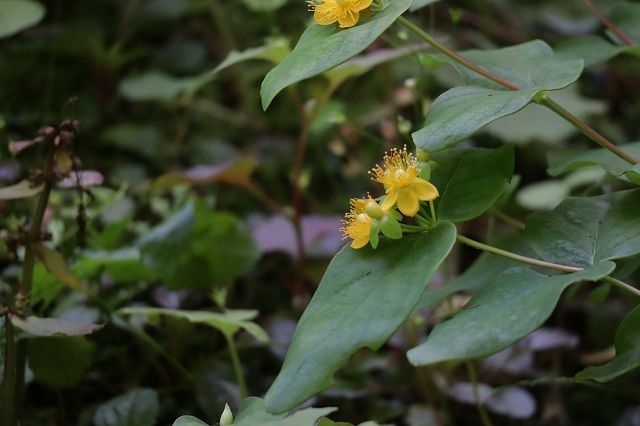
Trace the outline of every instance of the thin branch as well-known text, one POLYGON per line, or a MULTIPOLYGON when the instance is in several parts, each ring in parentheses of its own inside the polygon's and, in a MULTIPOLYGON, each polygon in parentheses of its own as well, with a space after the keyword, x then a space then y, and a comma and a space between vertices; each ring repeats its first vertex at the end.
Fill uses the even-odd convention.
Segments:
POLYGON ((627 35, 618 27, 605 15, 593 4, 591 0, 583 0, 584 4, 595 17, 608 29, 617 37, 624 43, 630 46, 635 46, 636 42, 627 35))

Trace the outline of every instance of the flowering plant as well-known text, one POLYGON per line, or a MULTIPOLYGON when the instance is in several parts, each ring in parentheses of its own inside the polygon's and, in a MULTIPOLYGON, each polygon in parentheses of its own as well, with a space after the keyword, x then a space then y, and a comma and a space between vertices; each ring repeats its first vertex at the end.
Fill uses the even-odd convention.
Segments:
MULTIPOLYGON (((413 337, 406 346, 406 360, 418 369, 446 364, 467 367, 474 402, 483 425, 491 425, 491 389, 477 380, 477 361, 512 347, 547 322, 568 287, 590 290, 589 282, 616 293, 626 309, 613 343, 617 354, 599 365, 582 365, 573 377, 554 378, 576 384, 588 381, 605 383, 640 367, 640 291, 637 286, 640 257, 640 164, 640 142, 623 144, 606 137, 562 105, 561 95, 578 83, 587 68, 620 55, 638 55, 640 12, 638 5, 624 4, 611 12, 611 21, 588 0, 584 3, 608 30, 608 40, 592 37, 553 47, 540 39, 498 49, 459 52, 424 30, 423 13, 434 0, 316 0, 309 2, 314 20, 293 48, 264 78, 261 89, 262 104, 266 110, 283 89, 320 74, 325 77, 326 88, 312 93, 303 110, 303 137, 343 82, 376 66, 411 53, 421 67, 412 83, 446 64, 457 71, 461 82, 433 99, 418 99, 427 112, 413 128, 398 116, 398 133, 407 136, 409 147, 391 148, 369 174, 380 185, 376 197, 352 198, 341 231, 351 242, 336 254, 299 322, 280 372, 266 394, 263 409, 270 413, 285 413, 331 386, 333 376, 360 348, 378 349, 401 328, 413 337), (577 151, 545 146, 549 174, 563 191, 552 196, 537 187, 518 186, 523 171, 516 169, 516 150, 508 132, 503 142, 480 137, 486 126, 512 119, 513 113, 533 114, 527 106, 543 107, 567 122, 589 142, 600 146, 577 151), (414 43, 380 58, 371 53, 359 56, 386 31, 400 35, 393 41, 414 43), (458 274, 446 273, 461 246, 484 252, 472 265, 458 274), (414 330, 411 320, 431 323, 425 336, 414 330), (485 238, 470 238, 465 231, 478 235, 477 223, 488 224, 485 238), (506 203, 515 198, 520 208, 515 218, 505 209, 506 203), (589 166, 598 170, 597 178, 574 175, 589 166), (575 192, 576 179, 587 179, 589 191, 575 192), (504 239, 496 238, 496 226, 513 228, 504 239), (450 307, 443 319, 434 313, 441 304, 450 307), (456 297, 463 297, 466 305, 455 307, 456 297)), ((450 390, 435 371, 425 387, 450 390)), ((519 387, 512 392, 524 392, 534 408, 532 395, 519 387)), ((441 80, 450 85, 453 80, 449 75, 441 80)))

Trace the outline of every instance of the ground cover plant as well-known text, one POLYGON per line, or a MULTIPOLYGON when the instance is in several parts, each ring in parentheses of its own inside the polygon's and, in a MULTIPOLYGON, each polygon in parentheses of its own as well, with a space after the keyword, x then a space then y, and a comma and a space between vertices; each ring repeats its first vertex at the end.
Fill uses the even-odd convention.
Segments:
POLYGON ((343 425, 631 425, 640 422, 640 394, 637 389, 640 360, 640 142, 638 97, 640 4, 620 1, 473 2, 440 0, 241 0, 163 0, 88 2, 1 0, 0 5, 0 123, 4 143, 0 161, 0 335, 2 375, 0 418, 1 425, 343 425))

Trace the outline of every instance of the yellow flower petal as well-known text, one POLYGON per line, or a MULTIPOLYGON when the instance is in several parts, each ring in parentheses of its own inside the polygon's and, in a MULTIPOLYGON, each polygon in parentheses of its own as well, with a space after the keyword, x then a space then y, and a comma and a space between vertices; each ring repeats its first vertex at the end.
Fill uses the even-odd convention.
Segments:
POLYGON ((398 196, 398 192, 395 190, 391 190, 386 196, 380 206, 381 206, 382 210, 388 210, 392 208, 396 202, 398 196))
POLYGON ((353 0, 349 2, 349 8, 354 11, 359 11, 363 10, 367 8, 372 4, 372 0, 353 0))
POLYGON ((338 20, 340 28, 345 28, 352 27, 358 22, 359 16, 359 12, 350 10, 351 9, 346 9, 339 15, 338 20))
POLYGON ((438 190, 434 185, 427 181, 421 178, 416 178, 416 180, 411 184, 410 189, 416 195, 419 200, 428 201, 433 200, 439 196, 438 190))
POLYGON ((419 209, 419 204, 418 199, 415 193, 409 189, 401 189, 398 191, 397 200, 398 208, 403 215, 411 217, 417 213, 419 209))
POLYGON ((314 11, 314 20, 321 25, 329 25, 338 22, 341 28, 346 28, 354 26, 359 21, 359 12, 371 6, 372 0, 309 0, 310 10, 314 11))

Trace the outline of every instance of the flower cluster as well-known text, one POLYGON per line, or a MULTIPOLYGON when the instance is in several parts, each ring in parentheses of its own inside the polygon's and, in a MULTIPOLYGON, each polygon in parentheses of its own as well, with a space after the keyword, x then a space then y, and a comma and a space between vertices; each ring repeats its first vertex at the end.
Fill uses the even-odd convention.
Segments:
POLYGON ((372 0, 308 0, 309 10, 314 12, 314 21, 321 25, 330 25, 338 22, 340 28, 344 28, 353 27, 358 21, 360 17, 360 12, 368 8, 372 4, 372 0))
POLYGON ((402 227, 400 223, 403 217, 415 217, 420 224, 428 224, 436 218, 424 218, 418 215, 420 208, 420 201, 431 201, 439 196, 438 189, 421 175, 424 163, 419 162, 418 158, 404 149, 393 149, 383 156, 383 166, 377 165, 370 172, 374 181, 383 184, 386 193, 381 199, 380 203, 369 196, 362 199, 350 199, 350 210, 345 215, 344 225, 341 229, 345 238, 352 239, 351 247, 357 249, 370 243, 373 248, 377 247, 379 232, 391 239, 397 239, 402 237, 402 227))

